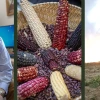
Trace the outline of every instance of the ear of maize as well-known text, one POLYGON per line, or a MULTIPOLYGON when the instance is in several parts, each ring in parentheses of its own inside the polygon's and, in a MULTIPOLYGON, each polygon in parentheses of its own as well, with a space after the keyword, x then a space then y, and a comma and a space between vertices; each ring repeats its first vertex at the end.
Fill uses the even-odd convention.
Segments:
POLYGON ((49 80, 45 77, 38 77, 34 79, 22 84, 17 87, 17 88, 18 93, 17 91, 18 95, 19 100, 23 100, 31 96, 34 96, 41 91, 42 91, 48 86, 49 80))
MULTIPOLYGON (((61 100, 68 100, 67 95, 64 95, 64 96, 59 99, 61 100)), ((71 98, 71 100, 72 100, 72 99, 71 98)))
POLYGON ((27 21, 34 36, 34 38, 39 46, 42 48, 47 48, 51 46, 51 41, 49 36, 47 32, 41 22, 34 9, 29 3, 27 0, 20 0, 23 2, 21 3, 20 3, 22 11, 27 21))
POLYGON ((66 0, 60 0, 59 3, 59 7, 58 8, 56 22, 54 30, 54 35, 53 40, 52 47, 57 48, 59 50, 64 49, 66 43, 67 35, 68 29, 67 31, 68 25, 68 1, 66 0))
POLYGON ((70 51, 74 51, 73 50, 75 51, 78 50, 81 46, 81 28, 82 30, 81 21, 80 23, 73 33, 72 34, 67 43, 67 46, 70 51))
POLYGON ((30 51, 35 52, 39 47, 36 42, 32 33, 29 26, 27 26, 27 27, 19 30, 18 32, 17 45, 18 49, 25 50, 26 52, 26 50, 30 51))
POLYGON ((67 75, 75 79, 80 80, 81 80, 81 67, 80 66, 72 65, 68 65, 70 66, 66 66, 65 71, 67 75))
POLYGON ((18 67, 25 66, 23 67, 28 66, 35 65, 37 61, 37 60, 36 56, 30 53, 21 51, 17 51, 17 65, 18 67))
POLYGON ((57 62, 57 59, 54 54, 51 50, 44 50, 41 52, 41 56, 43 60, 45 65, 49 67, 51 70, 55 70, 58 69, 59 66, 57 62))
POLYGON ((37 68, 34 66, 29 66, 27 67, 18 68, 17 71, 17 81, 20 83, 22 83, 30 80, 36 77, 38 72, 37 68))
POLYGON ((55 71, 54 73, 53 71, 50 77, 51 84, 55 94, 58 100, 62 99, 65 95, 67 99, 65 100, 70 100, 71 98, 69 91, 66 85, 65 84, 65 83, 61 74, 59 71, 55 71))
POLYGON ((35 52, 38 48, 39 46, 35 43, 32 42, 25 37, 20 34, 18 34, 17 43, 17 45, 18 49, 26 51, 29 50, 27 51, 35 52))
POLYGON ((80 65, 81 65, 82 57, 82 52, 80 48, 79 50, 70 52, 67 56, 68 63, 69 62, 73 64, 80 65))

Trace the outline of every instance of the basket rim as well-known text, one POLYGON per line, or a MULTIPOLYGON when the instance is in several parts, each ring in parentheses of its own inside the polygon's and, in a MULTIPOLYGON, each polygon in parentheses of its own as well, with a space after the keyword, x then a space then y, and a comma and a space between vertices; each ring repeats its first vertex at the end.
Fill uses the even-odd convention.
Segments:
MULTIPOLYGON (((35 7, 33 6, 35 6, 48 4, 56 4, 60 2, 45 2, 43 3, 33 4, 31 2, 31 6, 35 7)), ((77 8, 81 10, 83 8, 80 7, 69 3, 69 5, 71 5, 73 7, 77 8)), ((17 13, 23 10, 21 10, 21 9, 17 11, 17 13)))
MULTIPOLYGON (((32 4, 32 6, 36 6, 42 4, 56 4, 60 2, 44 2, 44 3, 32 4)), ((82 8, 80 7, 69 3, 69 5, 76 7, 80 9, 82 8)))
MULTIPOLYGON (((43 2, 45 3, 32 4, 31 2, 31 5, 34 9, 35 8, 41 7, 39 8, 43 7, 43 10, 45 5, 49 6, 47 5, 52 6, 53 5, 54 6, 58 6, 58 3, 60 2, 43 2)), ((72 8, 78 10, 80 17, 81 15, 81 9, 83 8, 80 7, 69 3, 69 8, 71 8, 70 11, 72 8)), ((20 25, 22 24, 18 23, 20 24, 18 29, 19 31, 20 27, 25 27, 27 24, 25 21, 24 24, 20 25)), ((22 14, 22 10, 21 9, 17 9, 17 15, 20 16, 18 15, 22 14)), ((75 30, 76 26, 74 24, 74 27, 71 23, 70 25, 72 28, 72 30, 75 30)), ((49 24, 53 23, 54 24, 53 22, 49 23, 48 21, 49 24)), ((23 17, 23 16, 22 15, 22 17, 23 17)), ((24 20, 25 20, 25 19, 24 18, 24 20)), ((20 21, 19 20, 19 22, 20 22, 20 21)), ((45 22, 45 21, 44 20, 44 22, 45 22)), ((76 22, 77 22, 77 21, 76 20, 76 22)), ((79 24, 79 21, 78 22, 79 24)))

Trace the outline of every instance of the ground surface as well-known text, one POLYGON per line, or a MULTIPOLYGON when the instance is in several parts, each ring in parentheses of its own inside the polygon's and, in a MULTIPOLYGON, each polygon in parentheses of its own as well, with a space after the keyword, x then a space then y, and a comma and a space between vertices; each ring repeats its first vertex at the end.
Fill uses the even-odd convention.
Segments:
POLYGON ((90 64, 86 64, 85 67, 85 100, 100 100, 100 63, 94 63, 90 64))

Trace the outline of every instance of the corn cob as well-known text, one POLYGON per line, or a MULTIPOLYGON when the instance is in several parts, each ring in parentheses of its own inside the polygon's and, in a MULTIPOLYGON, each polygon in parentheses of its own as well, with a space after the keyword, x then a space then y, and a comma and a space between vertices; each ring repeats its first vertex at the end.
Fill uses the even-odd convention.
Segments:
POLYGON ((52 47, 57 48, 59 49, 57 50, 60 50, 64 48, 65 48, 65 47, 67 36, 68 28, 67 30, 68 26, 68 1, 66 0, 60 0, 59 3, 58 12, 57 13, 56 24, 54 30, 54 35, 53 40, 52 47))
POLYGON ((66 66, 65 71, 67 75, 77 80, 81 80, 81 67, 80 66, 72 65, 68 65, 70 66, 66 66))
POLYGON ((71 51, 75 50, 75 51, 79 49, 81 46, 81 21, 80 24, 78 26, 72 34, 70 38, 67 43, 68 50, 69 48, 70 50, 71 51))
POLYGON ((30 53, 21 51, 17 51, 17 65, 18 67, 22 66, 26 66, 35 65, 37 61, 37 60, 36 56, 30 53))
POLYGON ((18 68, 17 71, 17 81, 18 83, 22 83, 30 80, 36 77, 38 72, 37 68, 34 66, 29 66, 27 67, 18 68))
POLYGON ((59 65, 58 64, 57 59, 54 54, 51 50, 44 50, 41 52, 41 56, 43 60, 45 65, 48 66, 51 70, 55 70, 58 69, 59 65))
POLYGON ((41 22, 34 9, 29 3, 27 0, 21 0, 22 3, 20 3, 22 11, 28 23, 33 34, 34 38, 39 46, 42 48, 47 48, 51 46, 51 41, 49 36, 41 22))
POLYGON ((17 91, 18 95, 18 98, 22 100, 23 100, 31 96, 34 96, 38 93, 42 91, 48 86, 49 80, 45 77, 40 77, 33 79, 29 81, 18 86, 17 89, 18 93, 17 91))
MULTIPOLYGON (((67 97, 67 95, 64 95, 64 96, 59 99, 61 100, 68 100, 67 97)), ((71 98, 71 100, 72 100, 72 99, 71 98)))
POLYGON ((19 34, 18 33, 17 44, 18 49, 26 51, 28 50, 29 51, 34 52, 38 49, 38 45, 34 42, 31 42, 31 41, 26 38, 28 37, 23 36, 25 35, 19 34))
POLYGON ((81 59, 82 55, 81 56, 82 53, 80 48, 79 50, 70 52, 67 56, 68 63, 69 61, 70 63, 80 65, 81 63, 82 57, 81 59))
POLYGON ((59 100, 64 96, 66 96, 67 99, 65 100, 70 100, 71 98, 69 91, 66 85, 65 84, 65 83, 61 74, 59 71, 55 71, 54 73, 53 71, 50 77, 52 87, 57 98, 59 100))

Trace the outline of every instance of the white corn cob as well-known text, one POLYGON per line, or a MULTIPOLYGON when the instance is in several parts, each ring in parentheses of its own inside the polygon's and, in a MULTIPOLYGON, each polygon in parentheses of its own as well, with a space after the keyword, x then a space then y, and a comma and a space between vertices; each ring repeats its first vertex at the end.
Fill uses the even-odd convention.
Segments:
POLYGON ((47 32, 41 22, 34 9, 29 3, 27 0, 21 0, 21 3, 20 3, 22 11, 29 25, 31 30, 38 45, 42 48, 47 48, 51 46, 51 41, 49 36, 47 32))
POLYGON ((71 97, 68 89, 66 85, 60 72, 59 71, 55 71, 54 73, 53 71, 50 77, 51 84, 55 94, 58 100, 61 100, 65 95, 66 99, 67 100, 71 100, 71 97))
POLYGON ((75 79, 80 80, 81 80, 81 67, 76 65, 68 65, 70 66, 66 66, 65 71, 67 75, 75 79))

